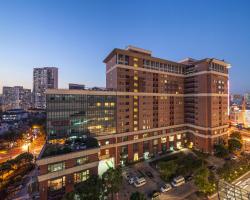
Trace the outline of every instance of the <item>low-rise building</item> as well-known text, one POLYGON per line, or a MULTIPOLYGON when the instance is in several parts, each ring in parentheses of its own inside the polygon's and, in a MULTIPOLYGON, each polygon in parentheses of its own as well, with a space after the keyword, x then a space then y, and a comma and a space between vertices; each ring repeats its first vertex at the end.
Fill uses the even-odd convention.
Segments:
POLYGON ((69 192, 73 190, 74 185, 84 181, 92 174, 98 174, 99 158, 98 156, 99 148, 97 140, 95 138, 87 137, 83 137, 75 139, 69 139, 64 141, 60 144, 48 144, 44 146, 37 161, 37 164, 39 168, 38 183, 39 181, 40 198, 41 200, 54 199, 60 199, 64 194, 69 192))

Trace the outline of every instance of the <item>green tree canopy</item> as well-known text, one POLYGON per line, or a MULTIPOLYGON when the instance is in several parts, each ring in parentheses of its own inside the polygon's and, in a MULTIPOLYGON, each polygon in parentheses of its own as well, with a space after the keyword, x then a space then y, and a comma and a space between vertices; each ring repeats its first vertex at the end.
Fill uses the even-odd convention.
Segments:
POLYGON ((171 177, 172 179, 173 174, 174 176, 176 172, 178 167, 176 162, 173 160, 172 160, 165 162, 166 161, 159 162, 160 172, 164 179, 168 181, 171 177))
POLYGON ((114 194, 118 192, 119 192, 122 182, 122 172, 121 168, 117 168, 117 169, 110 168, 104 173, 102 177, 105 189, 107 191, 107 195, 111 194, 112 198, 112 200, 114 199, 114 194))
POLYGON ((133 193, 132 193, 130 197, 130 200, 146 200, 146 199, 145 195, 137 191, 133 193))

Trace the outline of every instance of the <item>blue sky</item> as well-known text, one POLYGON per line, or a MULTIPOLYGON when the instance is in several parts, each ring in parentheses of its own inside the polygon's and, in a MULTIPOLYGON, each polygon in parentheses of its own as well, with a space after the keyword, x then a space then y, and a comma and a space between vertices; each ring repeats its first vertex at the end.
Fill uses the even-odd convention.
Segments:
POLYGON ((210 57, 215 57, 219 59, 224 59, 231 63, 232 67, 230 71, 231 91, 239 93, 250 91, 250 84, 249 80, 250 70, 249 66, 250 50, 250 1, 245 0, 211 0, 207 1, 197 0, 130 0, 122 1, 116 0, 80 0, 47 0, 40 1, 28 0, 0 0, 0 93, 3 85, 22 85, 28 88, 32 88, 32 71, 33 67, 55 66, 59 68, 59 87, 66 88, 69 82, 82 83, 88 86, 105 86, 105 66, 102 62, 106 55, 115 47, 123 48, 130 44, 136 46, 151 50, 154 56, 177 61, 187 57, 199 58, 210 57))

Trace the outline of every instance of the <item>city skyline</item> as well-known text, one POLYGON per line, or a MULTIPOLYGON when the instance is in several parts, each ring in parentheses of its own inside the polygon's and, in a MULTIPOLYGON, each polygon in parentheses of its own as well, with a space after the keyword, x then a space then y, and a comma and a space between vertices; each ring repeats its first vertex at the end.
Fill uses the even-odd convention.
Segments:
POLYGON ((60 8, 56 2, 41 3, 37 2, 21 3, 17 0, 15 4, 3 0, 0 4, 0 23, 2 27, 0 41, 0 94, 3 86, 13 86, 20 85, 26 88, 32 89, 32 73, 34 67, 59 67, 59 88, 67 88, 68 83, 74 82, 88 86, 105 86, 105 66, 103 62, 104 56, 114 47, 125 48, 128 44, 152 50, 155 55, 170 60, 178 61, 190 56, 198 60, 205 56, 223 59, 232 64, 230 72, 230 83, 231 93, 244 93, 250 91, 248 80, 247 60, 250 51, 249 26, 248 20, 250 16, 248 12, 249 2, 243 0, 241 4, 231 1, 212 1, 205 4, 198 1, 192 1, 192 3, 177 1, 173 3, 160 1, 157 5, 150 2, 144 2, 142 6, 140 1, 115 4, 114 0, 107 3, 87 2, 83 3, 79 1, 73 5, 66 1, 60 2, 60 8), (132 16, 126 15, 131 8, 135 11, 132 16))

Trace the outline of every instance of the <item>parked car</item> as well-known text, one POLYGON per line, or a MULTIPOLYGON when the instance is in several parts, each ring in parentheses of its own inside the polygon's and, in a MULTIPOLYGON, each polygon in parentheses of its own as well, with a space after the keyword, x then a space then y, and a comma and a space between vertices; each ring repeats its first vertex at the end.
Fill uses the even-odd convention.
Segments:
POLYGON ((137 178, 134 182, 134 186, 136 187, 140 187, 146 184, 146 179, 142 177, 143 178, 137 178))
POLYGON ((152 199, 150 200, 159 200, 160 192, 156 191, 153 191, 150 195, 149 193, 149 197, 152 199))
POLYGON ((166 192, 172 189, 172 186, 169 184, 167 183, 163 185, 160 189, 162 193, 166 192))
POLYGON ((188 181, 192 181, 193 179, 193 175, 189 175, 185 177, 185 180, 188 181))
POLYGON ((136 177, 131 177, 128 181, 129 184, 134 184, 136 177))
POLYGON ((152 179, 153 178, 154 178, 153 174, 149 171, 146 171, 145 173, 148 177, 152 179))
POLYGON ((185 184, 185 180, 183 176, 177 176, 179 177, 175 177, 171 183, 171 184, 173 187, 177 187, 181 185, 185 184))

